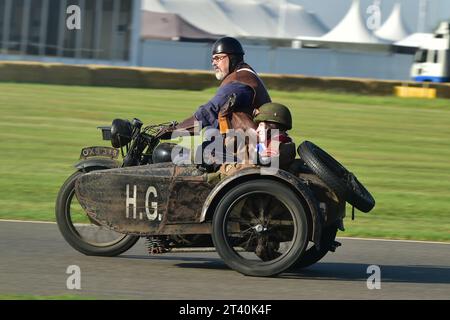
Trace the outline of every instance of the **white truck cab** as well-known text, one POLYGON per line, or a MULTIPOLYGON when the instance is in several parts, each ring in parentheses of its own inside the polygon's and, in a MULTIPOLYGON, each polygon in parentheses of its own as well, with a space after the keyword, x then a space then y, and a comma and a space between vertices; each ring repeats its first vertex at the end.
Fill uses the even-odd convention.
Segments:
POLYGON ((433 38, 427 40, 417 51, 415 57, 414 62, 411 68, 411 76, 415 81, 426 82, 450 82, 450 22, 442 22, 436 30, 433 38))

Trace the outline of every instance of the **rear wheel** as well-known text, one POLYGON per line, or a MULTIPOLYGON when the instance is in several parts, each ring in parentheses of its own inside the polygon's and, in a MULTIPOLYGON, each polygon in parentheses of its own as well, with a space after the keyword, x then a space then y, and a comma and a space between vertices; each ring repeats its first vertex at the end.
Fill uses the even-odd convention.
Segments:
MULTIPOLYGON (((67 179, 61 188, 56 201, 56 220, 60 231, 65 239, 73 248, 86 255, 105 256, 115 256, 124 252, 133 246, 138 241, 139 237, 122 234, 100 225, 91 219, 84 211, 79 203, 75 194, 75 185, 76 181, 84 172, 77 171, 67 179)), ((96 169, 90 169, 91 172, 96 169)), ((98 170, 103 168, 95 168, 98 170)))
POLYGON ((335 246, 335 240, 338 229, 336 225, 325 227, 322 231, 320 246, 319 250, 314 246, 312 246, 306 250, 304 255, 295 263, 293 267, 297 269, 305 268, 316 263, 322 259, 329 251, 333 250, 333 246, 335 246))
POLYGON ((281 273, 293 265, 302 255, 306 247, 308 236, 308 220, 304 209, 296 194, 289 188, 283 184, 272 180, 255 180, 240 184, 229 191, 222 199, 216 209, 213 219, 212 228, 212 236, 214 244, 218 253, 228 266, 241 273, 252 276, 271 276, 281 273))

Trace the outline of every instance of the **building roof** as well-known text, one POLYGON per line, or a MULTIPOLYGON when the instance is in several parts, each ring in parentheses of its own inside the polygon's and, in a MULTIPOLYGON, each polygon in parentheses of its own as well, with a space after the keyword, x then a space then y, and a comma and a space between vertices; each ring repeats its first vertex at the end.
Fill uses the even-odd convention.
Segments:
POLYGON ((209 33, 194 26, 183 19, 179 15, 165 12, 158 12, 143 10, 141 18, 141 37, 144 39, 180 40, 185 39, 200 39, 205 40, 218 38, 218 36, 209 33))
POLYGON ((409 47, 413 47, 417 48, 430 41, 434 38, 434 34, 430 33, 414 33, 401 40, 394 43, 394 45, 399 46, 409 47))

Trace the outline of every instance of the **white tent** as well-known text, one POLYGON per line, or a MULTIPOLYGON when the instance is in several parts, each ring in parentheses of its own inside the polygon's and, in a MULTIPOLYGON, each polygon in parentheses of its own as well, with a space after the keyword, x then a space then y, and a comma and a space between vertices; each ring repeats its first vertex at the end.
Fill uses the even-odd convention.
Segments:
POLYGON ((410 33, 407 29, 402 18, 401 11, 401 7, 400 3, 396 3, 390 16, 385 22, 375 33, 376 36, 382 39, 394 42, 399 41, 406 38, 410 33))
POLYGON ((230 20, 233 24, 239 26, 248 35, 256 37, 273 37, 277 27, 273 18, 259 3, 253 0, 215 0, 217 5, 230 20))
POLYGON ((159 0, 142 0, 141 7, 142 10, 147 11, 158 12, 163 13, 167 13, 167 11, 161 3, 161 1, 159 0))
POLYGON ((300 35, 309 36, 321 36, 328 32, 329 30, 316 15, 310 12, 306 11, 303 7, 290 3, 287 7, 286 17, 285 21, 286 25, 285 30, 286 37, 295 37, 300 35))
POLYGON ((271 15, 276 22, 276 28, 272 34, 273 37, 290 38, 295 38, 300 36, 317 37, 324 35, 328 30, 328 29, 315 14, 307 11, 301 6, 296 4, 290 3, 287 1, 282 1, 281 6, 279 0, 273 1, 263 1, 263 5, 271 15))
POLYGON ((247 36, 250 34, 231 21, 215 1, 209 0, 160 0, 159 2, 167 12, 178 14, 181 17, 196 27, 212 34, 217 34, 235 36, 247 36))
POLYGON ((316 37, 321 36, 328 31, 324 24, 314 14, 307 11, 300 5, 290 3, 286 0, 242 0, 142 0, 142 10, 147 11, 177 14, 182 18, 196 27, 210 33, 241 37, 294 38, 301 36, 307 36, 316 37))
POLYGON ((344 18, 329 32, 322 37, 321 36, 321 40, 326 41, 335 42, 358 43, 383 43, 383 41, 372 35, 366 26, 362 18, 360 11, 360 4, 359 0, 354 0, 351 7, 344 18))

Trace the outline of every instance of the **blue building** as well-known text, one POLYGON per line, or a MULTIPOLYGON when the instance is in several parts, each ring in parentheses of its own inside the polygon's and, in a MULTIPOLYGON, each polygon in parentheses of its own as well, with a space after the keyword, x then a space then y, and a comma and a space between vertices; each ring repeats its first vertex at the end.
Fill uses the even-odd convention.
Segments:
POLYGON ((0 60, 27 60, 90 63, 124 64, 122 65, 136 64, 137 51, 139 39, 140 0, 0 0, 0 60), (67 22, 75 12, 67 9, 74 5, 78 6, 80 15, 80 29, 71 29, 67 27, 67 22))

